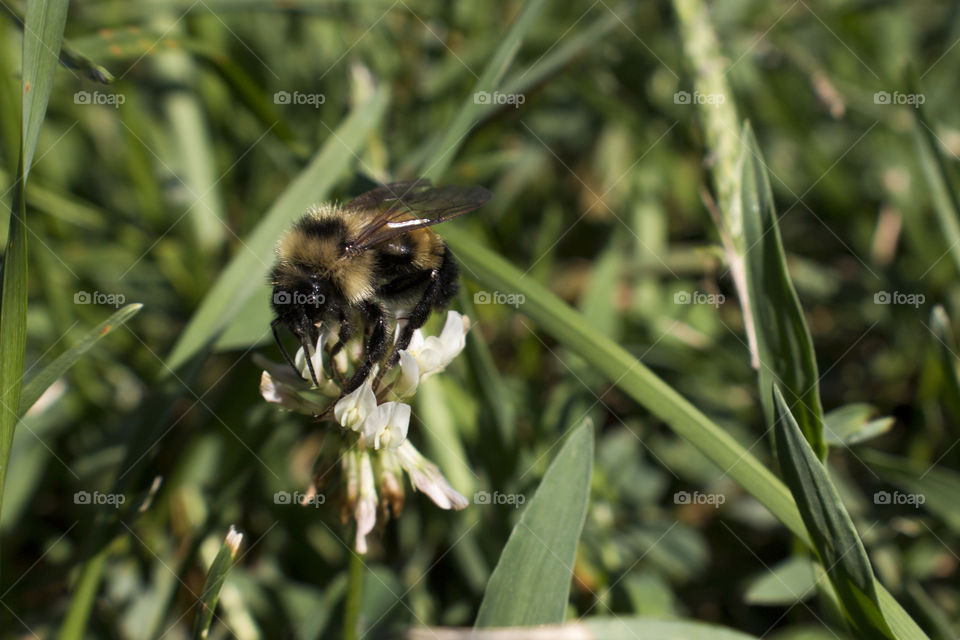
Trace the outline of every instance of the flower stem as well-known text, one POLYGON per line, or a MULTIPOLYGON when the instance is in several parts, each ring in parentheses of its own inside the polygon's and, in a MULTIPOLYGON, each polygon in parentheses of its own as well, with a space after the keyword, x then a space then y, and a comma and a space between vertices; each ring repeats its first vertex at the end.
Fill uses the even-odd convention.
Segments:
POLYGON ((357 640, 361 597, 363 582, 364 565, 362 555, 351 549, 348 582, 344 619, 343 640, 357 640))

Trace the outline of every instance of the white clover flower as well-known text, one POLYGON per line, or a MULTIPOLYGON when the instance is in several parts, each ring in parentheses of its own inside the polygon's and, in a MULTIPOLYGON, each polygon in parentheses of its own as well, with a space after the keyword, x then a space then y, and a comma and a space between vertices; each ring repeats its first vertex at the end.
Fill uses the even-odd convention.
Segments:
POLYGON ((363 424, 362 432, 367 443, 372 442, 374 449, 379 450, 383 448, 395 449, 405 441, 407 435, 411 413, 410 405, 398 402, 387 402, 380 405, 371 413, 367 417, 363 424))
POLYGON ((469 319, 454 311, 448 311, 447 318, 440 336, 430 336, 425 338, 419 329, 415 331, 407 349, 400 352, 401 373, 396 393, 402 398, 413 394, 420 382, 435 373, 442 371, 465 348, 465 337, 470 327, 469 319))
MULTIPOLYGON (((411 416, 411 405, 401 400, 413 396, 422 380, 446 368, 465 346, 465 337, 470 327, 469 319, 450 310, 440 335, 425 337, 419 329, 414 332, 408 348, 400 351, 397 370, 379 374, 381 363, 376 364, 366 380, 356 389, 344 396, 343 385, 360 366, 365 349, 362 334, 350 340, 331 358, 331 346, 339 342, 338 334, 327 326, 320 327, 320 336, 315 346, 299 349, 293 358, 295 371, 286 363, 274 363, 256 353, 255 360, 263 369, 259 390, 266 401, 327 421, 335 421, 342 429, 331 429, 339 438, 326 461, 335 465, 332 455, 339 449, 345 513, 351 515, 356 525, 355 550, 362 555, 368 551, 367 536, 373 531, 379 514, 382 519, 398 516, 404 504, 403 473, 408 474, 415 490, 423 492, 442 509, 464 509, 468 504, 467 499, 452 488, 437 466, 425 458, 407 439, 411 416), (316 387, 308 364, 308 358, 318 379, 316 387)), ((306 491, 302 503, 307 503, 322 489, 317 480, 306 491)), ((399 319, 392 333, 397 337, 404 321, 399 319)))
POLYGON ((415 488, 424 493, 438 506, 444 509, 450 509, 461 510, 469 504, 466 498, 453 489, 435 464, 426 459, 409 441, 405 441, 394 451, 397 459, 404 470, 408 473, 415 488))
POLYGON ((359 488, 354 510, 354 515, 357 525, 355 546, 358 553, 365 554, 367 550, 366 537, 373 529, 376 522, 376 514, 378 501, 372 464, 369 453, 362 449, 359 453, 359 488))
POLYGON ((376 396, 372 388, 372 376, 356 389, 339 400, 334 407, 334 415, 338 423, 343 427, 355 431, 359 431, 364 422, 377 408, 377 401, 376 396))

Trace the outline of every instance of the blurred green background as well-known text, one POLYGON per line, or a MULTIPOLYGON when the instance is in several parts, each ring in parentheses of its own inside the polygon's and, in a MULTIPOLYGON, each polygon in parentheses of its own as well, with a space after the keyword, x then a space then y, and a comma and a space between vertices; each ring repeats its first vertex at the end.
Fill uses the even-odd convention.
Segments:
MULTIPOLYGON (((305 487, 322 426, 263 403, 254 353, 281 359, 269 336, 266 278, 240 276, 217 344, 175 354, 175 345, 222 271, 237 255, 264 272, 272 260, 270 245, 249 240, 296 177, 305 196, 349 199, 374 183, 445 167, 435 182, 485 185, 495 196, 484 208, 453 223, 579 310, 595 329, 626 348, 769 466, 774 465, 735 289, 704 196, 711 165, 673 7, 669 2, 551 2, 538 14, 499 85, 506 102, 483 107, 462 140, 441 140, 525 3, 509 0, 484 2, 158 1, 73 2, 64 46, 109 70, 116 82, 101 85, 83 64, 59 68, 28 188, 29 297, 27 367, 60 354, 125 301, 145 307, 83 358, 18 426, 3 507, 0 628, 5 637, 54 637, 82 585, 95 590, 84 638, 187 638, 207 569, 231 523, 246 536, 222 595, 212 636, 248 639, 337 637, 346 581, 348 531, 332 501, 316 509, 274 503, 273 493, 305 487), (143 498, 157 475, 164 479, 148 510, 140 515, 75 503, 74 493, 121 490, 129 505, 143 498)), ((931 133, 952 174, 960 152, 959 15, 957 3, 729 1, 709 3, 738 113, 751 121, 766 160, 790 270, 809 324, 820 369, 822 402, 834 425, 859 429, 871 417, 878 437, 834 449, 828 463, 882 581, 932 637, 956 637, 960 622, 958 490, 960 395, 953 318, 960 316, 960 249, 941 216, 919 140, 931 133), (925 495, 925 505, 883 504, 883 491, 925 495), (917 123, 911 98, 919 95, 927 120, 917 123)), ((769 638, 843 638, 809 586, 808 567, 781 526, 727 476, 524 314, 524 304, 511 304, 465 269, 458 308, 474 321, 465 356, 418 394, 409 436, 468 498, 478 490, 532 496, 564 433, 587 416, 595 420, 597 443, 590 506, 576 561, 568 618, 600 614, 694 617, 769 638), (682 491, 723 497, 723 504, 683 504, 682 491)), ((501 549, 521 511, 509 505, 475 504, 460 513, 443 512, 412 492, 405 510, 373 542, 362 608, 376 638, 416 624, 471 625, 501 549)), ((21 30, 0 13, 0 153, 5 191, 16 175, 21 30)), ((0 207, 0 234, 6 236, 10 191, 0 207)))

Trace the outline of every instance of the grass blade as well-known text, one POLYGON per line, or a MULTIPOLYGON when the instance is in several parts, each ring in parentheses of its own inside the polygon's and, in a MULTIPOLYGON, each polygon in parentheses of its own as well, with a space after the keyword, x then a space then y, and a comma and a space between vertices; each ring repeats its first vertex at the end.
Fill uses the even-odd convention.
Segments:
POLYGON ((23 44, 23 93, 22 129, 23 181, 27 179, 32 164, 41 125, 45 116, 58 59, 69 4, 68 0, 31 1, 27 5, 23 44))
POLYGON ((284 229, 311 204, 326 197, 336 182, 353 162, 356 153, 365 142, 367 135, 380 121, 386 111, 390 96, 385 88, 379 88, 368 101, 357 108, 328 139, 310 163, 274 203, 214 284, 184 330, 168 358, 168 367, 176 369, 209 344, 243 306, 254 292, 266 296, 266 287, 251 287, 250 283, 265 283, 272 260, 274 244, 284 229))
POLYGON ((850 517, 845 508, 823 465, 803 435, 777 385, 773 386, 774 419, 778 458, 786 483, 791 489, 811 537, 814 549, 837 592, 844 608, 859 637, 896 639, 881 612, 874 574, 864 547, 850 517))
POLYGON ((225 539, 208 572, 204 588, 201 597, 201 606, 194 629, 194 640, 201 640, 207 638, 219 596, 243 538, 243 534, 237 532, 232 525, 225 539))
POLYGON ((567 606, 575 553, 585 518, 589 498, 594 446, 593 427, 588 419, 572 433, 548 469, 535 494, 511 533, 487 586, 475 623, 477 627, 518 626, 562 623, 567 606))
POLYGON ((81 340, 44 367, 41 371, 24 383, 20 400, 20 414, 23 415, 37 401, 50 385, 67 372, 82 356, 112 331, 127 321, 139 312, 143 305, 138 303, 127 305, 113 314, 106 320, 87 333, 81 340))
POLYGON ((914 117, 914 133, 923 173, 932 194, 934 209, 946 244, 956 266, 960 271, 960 201, 954 188, 938 140, 922 106, 918 105, 914 117))
MULTIPOLYGON (((463 264, 486 287, 514 292, 525 296, 524 312, 541 327, 650 412, 696 448, 762 504, 797 537, 810 547, 811 540, 793 498, 785 485, 751 453, 628 352, 609 338, 594 331, 586 320, 549 291, 496 254, 478 244, 474 236, 452 224, 438 230, 463 264)), ((893 597, 877 584, 883 612, 899 638, 923 639, 927 637, 893 597)))
POLYGON ((740 194, 746 250, 744 257, 749 306, 755 325, 760 368, 758 372, 761 399, 768 424, 773 421, 772 387, 775 383, 783 389, 802 432, 820 460, 825 459, 826 447, 823 434, 824 422, 819 390, 817 367, 812 342, 797 295, 789 276, 771 191, 764 164, 751 129, 748 123, 743 130, 743 152, 741 168, 740 194))
POLYGON ((422 177, 439 180, 449 166, 457 150, 462 144, 468 132, 478 120, 486 105, 475 99, 477 94, 483 92, 491 93, 497 88, 510 65, 525 35, 535 22, 537 16, 545 4, 545 0, 530 0, 516 19, 492 56, 470 94, 466 96, 453 121, 446 128, 442 137, 437 138, 424 156, 431 164, 422 173, 422 177))
POLYGON ((567 638, 584 640, 756 640, 756 636, 747 634, 719 625, 690 620, 665 620, 645 617, 593 616, 583 620, 562 625, 550 625, 533 628, 523 627, 476 629, 433 627, 422 627, 411 629, 404 637, 410 640, 553 640, 567 638))
POLYGON ((23 40, 22 107, 20 154, 5 254, 3 260, 2 290, 0 294, 0 416, 0 507, 16 425, 18 420, 26 345, 27 279, 26 213, 25 198, 26 184, 50 94, 68 7, 67 0, 37 1, 28 4, 23 40))

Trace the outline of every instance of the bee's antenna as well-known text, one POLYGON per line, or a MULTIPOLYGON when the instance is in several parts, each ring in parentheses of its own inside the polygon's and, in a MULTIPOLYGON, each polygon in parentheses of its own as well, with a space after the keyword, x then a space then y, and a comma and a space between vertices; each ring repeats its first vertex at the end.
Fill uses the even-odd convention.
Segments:
POLYGON ((274 339, 286 361, 298 376, 300 375, 298 369, 297 369, 293 360, 290 356, 285 347, 280 339, 277 329, 277 327, 281 322, 280 318, 275 318, 271 323, 271 328, 274 339))
POLYGON ((305 358, 310 375, 316 387, 320 387, 320 383, 313 365, 312 354, 314 347, 311 343, 310 331, 307 327, 311 326, 309 319, 304 313, 303 318, 305 322, 305 326, 296 332, 299 338, 304 351, 305 358))

